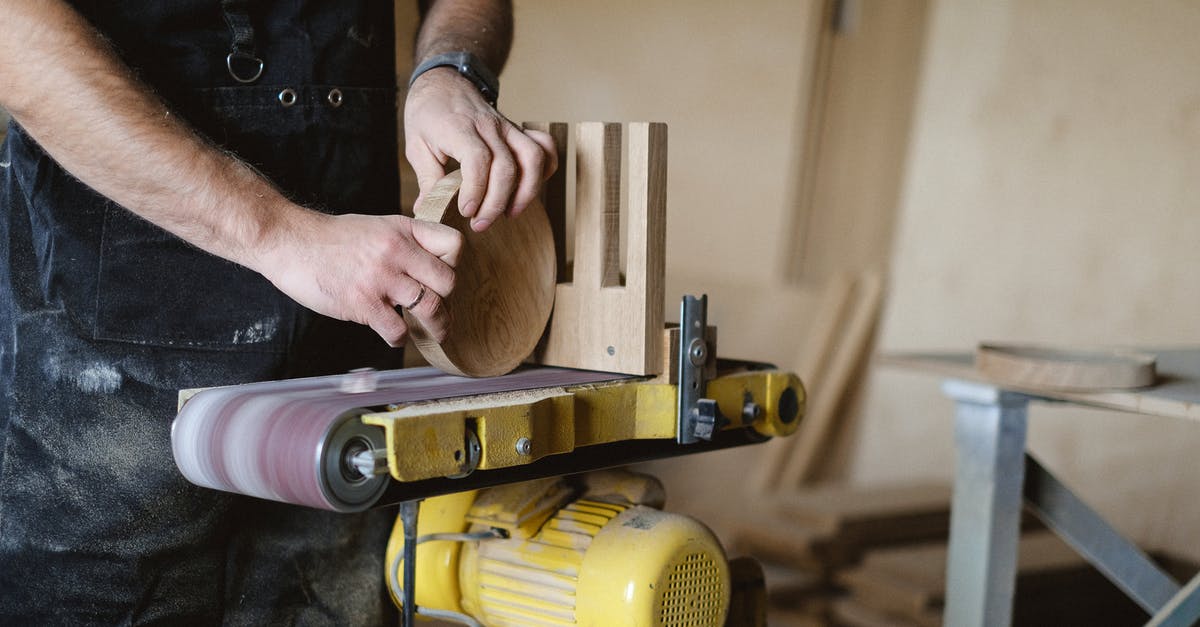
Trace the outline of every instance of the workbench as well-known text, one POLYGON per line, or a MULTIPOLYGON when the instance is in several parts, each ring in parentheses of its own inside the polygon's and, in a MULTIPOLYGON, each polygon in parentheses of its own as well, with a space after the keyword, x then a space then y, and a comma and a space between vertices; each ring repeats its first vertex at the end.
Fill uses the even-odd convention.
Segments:
POLYGON ((942 391, 955 402, 955 443, 957 455, 948 556, 945 624, 956 626, 1010 625, 1015 588, 1017 547, 1023 503, 1152 617, 1148 626, 1187 626, 1200 622, 1200 574, 1181 586, 1026 451, 1028 408, 1031 402, 1062 403, 1200 421, 1200 349, 1150 351, 1158 356, 1159 385, 1142 389, 1098 392, 1065 391, 1018 386, 992 381, 974 368, 973 355, 965 353, 930 353, 886 355, 880 363, 944 376, 942 391))

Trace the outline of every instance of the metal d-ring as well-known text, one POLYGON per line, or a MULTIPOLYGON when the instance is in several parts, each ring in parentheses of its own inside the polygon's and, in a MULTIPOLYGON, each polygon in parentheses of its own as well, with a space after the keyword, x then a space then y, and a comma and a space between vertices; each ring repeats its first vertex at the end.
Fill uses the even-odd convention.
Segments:
POLYGON ((247 84, 257 81, 262 75, 265 65, 263 60, 248 53, 237 51, 233 51, 228 54, 226 58, 227 68, 232 78, 240 83, 247 84), (244 78, 238 74, 234 67, 234 59, 248 61, 252 63, 256 63, 257 67, 252 76, 248 78, 244 78))

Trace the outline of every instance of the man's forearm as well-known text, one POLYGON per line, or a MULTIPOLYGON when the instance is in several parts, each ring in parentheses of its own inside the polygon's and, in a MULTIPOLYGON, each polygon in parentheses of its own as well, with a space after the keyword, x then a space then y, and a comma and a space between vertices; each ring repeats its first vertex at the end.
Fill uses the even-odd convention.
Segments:
POLYGON ((14 117, 63 167, 93 189, 157 225, 210 252, 255 269, 260 240, 285 213, 304 213, 288 203, 261 175, 198 137, 139 81, 84 19, 60 0, 7 0, 0 22, 0 101, 14 117))
POLYGON ((420 9, 422 20, 416 43, 415 58, 417 62, 434 55, 448 52, 467 51, 472 53, 498 74, 505 64, 513 40, 513 25, 511 0, 421 0, 420 9))

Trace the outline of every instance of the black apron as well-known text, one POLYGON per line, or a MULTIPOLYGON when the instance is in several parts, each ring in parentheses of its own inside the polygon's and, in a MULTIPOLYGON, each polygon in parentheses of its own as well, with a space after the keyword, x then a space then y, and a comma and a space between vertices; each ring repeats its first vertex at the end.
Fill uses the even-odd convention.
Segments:
MULTIPOLYGON (((336 372, 364 366, 398 367, 400 358, 367 328, 328 319, 300 307, 256 274, 190 246, 93 192, 57 165, 19 126, 13 124, 0 157, 0 624, 377 624, 394 620, 384 586, 382 558, 394 513, 331 514, 200 489, 187 483, 174 467, 168 435, 179 389, 336 372)), ((199 132, 254 166, 298 203, 330 212, 393 214, 397 209, 396 114, 391 3, 378 0, 173 0, 166 2, 75 0, 76 8, 107 37, 128 65, 199 132), (254 58, 263 60, 262 76, 243 84, 257 68, 254 58)))

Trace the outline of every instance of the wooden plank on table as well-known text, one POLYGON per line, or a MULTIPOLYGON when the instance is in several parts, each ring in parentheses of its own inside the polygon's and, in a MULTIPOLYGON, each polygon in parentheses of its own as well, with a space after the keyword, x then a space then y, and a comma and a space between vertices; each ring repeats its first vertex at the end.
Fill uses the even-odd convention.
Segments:
POLYGON ((1083 392, 1092 392, 1144 388, 1156 382, 1155 356, 1133 351, 1111 350, 1085 350, 1043 346, 1000 344, 980 344, 975 354, 975 367, 986 377, 1009 384, 1083 392))
POLYGON ((582 123, 576 126, 576 163, 575 254, 572 277, 557 284, 554 309, 548 329, 532 361, 547 365, 642 375, 659 373, 662 367, 663 298, 665 262, 666 172, 667 127, 660 123, 629 123, 629 223, 625 285, 620 284, 620 193, 621 125, 608 123, 582 123))
POLYGON ((992 379, 974 368, 974 356, 968 353, 943 352, 895 353, 880 355, 878 364, 934 374, 944 377, 992 384, 1011 390, 1056 400, 1063 400, 1091 406, 1137 413, 1200 421, 1200 348, 1164 348, 1138 347, 1137 351, 1155 355, 1157 362, 1158 384, 1147 389, 1096 392, 1078 392, 1009 384, 992 379))

